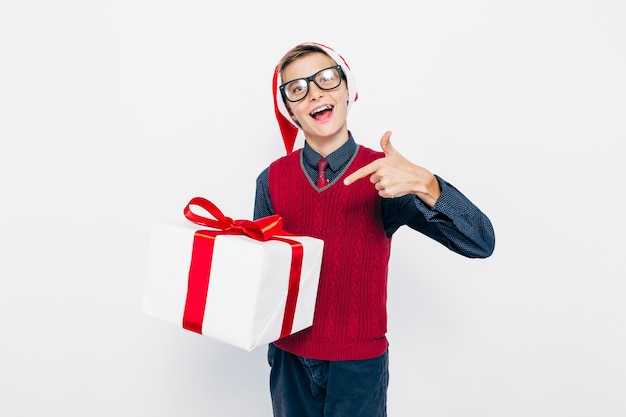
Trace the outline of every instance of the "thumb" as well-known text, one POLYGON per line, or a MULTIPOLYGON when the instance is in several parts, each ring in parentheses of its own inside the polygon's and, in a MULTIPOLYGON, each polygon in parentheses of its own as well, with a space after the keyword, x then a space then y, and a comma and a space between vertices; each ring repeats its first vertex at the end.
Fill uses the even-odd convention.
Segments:
POLYGON ((386 156, 394 154, 398 154, 398 153, 392 145, 390 141, 390 139, 392 132, 390 131, 386 131, 381 138, 380 142, 380 146, 386 156))

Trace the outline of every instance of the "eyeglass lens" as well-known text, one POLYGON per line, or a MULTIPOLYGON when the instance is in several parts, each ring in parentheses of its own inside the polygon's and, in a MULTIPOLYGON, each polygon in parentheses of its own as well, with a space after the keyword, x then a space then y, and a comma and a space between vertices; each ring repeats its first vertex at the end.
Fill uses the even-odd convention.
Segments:
POLYGON ((321 70, 309 77, 296 79, 284 84, 283 90, 287 99, 293 102, 301 100, 307 95, 310 81, 313 81, 321 90, 330 90, 339 86, 341 82, 341 76, 337 67, 329 67, 321 70))

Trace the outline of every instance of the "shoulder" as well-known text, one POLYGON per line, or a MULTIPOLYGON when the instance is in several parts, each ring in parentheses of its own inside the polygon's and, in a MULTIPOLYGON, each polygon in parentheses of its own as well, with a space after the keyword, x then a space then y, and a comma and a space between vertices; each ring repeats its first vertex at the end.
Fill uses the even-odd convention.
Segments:
POLYGON ((270 164, 270 168, 273 166, 278 166, 300 160, 300 155, 303 149, 299 149, 294 151, 287 155, 281 157, 277 159, 270 164))
POLYGON ((299 155, 302 149, 297 149, 299 150, 294 151, 287 155, 282 156, 275 160, 257 176, 257 183, 261 182, 262 183, 266 183, 271 171, 280 169, 280 167, 285 166, 285 164, 291 163, 294 160, 299 160, 299 155))
POLYGON ((258 175, 256 180, 257 184, 258 185, 267 184, 269 175, 269 168, 270 167, 266 168, 258 175))
POLYGON ((362 158, 368 162, 366 163, 368 163, 374 160, 384 157, 384 152, 380 151, 377 151, 362 145, 358 145, 357 156, 357 157, 362 158))

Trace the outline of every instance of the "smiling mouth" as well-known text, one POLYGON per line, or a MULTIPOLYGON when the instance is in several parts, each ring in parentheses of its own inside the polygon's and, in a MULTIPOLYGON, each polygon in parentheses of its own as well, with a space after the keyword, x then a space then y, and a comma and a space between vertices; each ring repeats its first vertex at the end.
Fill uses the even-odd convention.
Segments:
POLYGON ((328 105, 317 108, 309 114, 312 118, 317 119, 323 117, 333 111, 333 106, 329 105, 328 105))

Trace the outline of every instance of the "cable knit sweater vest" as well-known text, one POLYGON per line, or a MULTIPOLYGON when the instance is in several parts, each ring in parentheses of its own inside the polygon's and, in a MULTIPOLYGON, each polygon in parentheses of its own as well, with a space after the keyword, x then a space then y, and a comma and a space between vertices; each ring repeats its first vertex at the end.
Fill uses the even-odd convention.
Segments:
POLYGON ((381 198, 367 177, 348 186, 343 185, 342 179, 359 168, 385 155, 367 148, 360 146, 344 172, 320 191, 305 173, 300 149, 272 163, 269 170, 269 190, 274 211, 283 217, 284 229, 292 233, 312 236, 323 239, 325 243, 319 286, 313 325, 309 328, 275 342, 279 348, 304 357, 325 360, 355 360, 372 358, 384 353, 387 347, 386 331, 387 323, 386 303, 387 295, 387 272, 391 239, 386 237, 381 218, 381 198))

